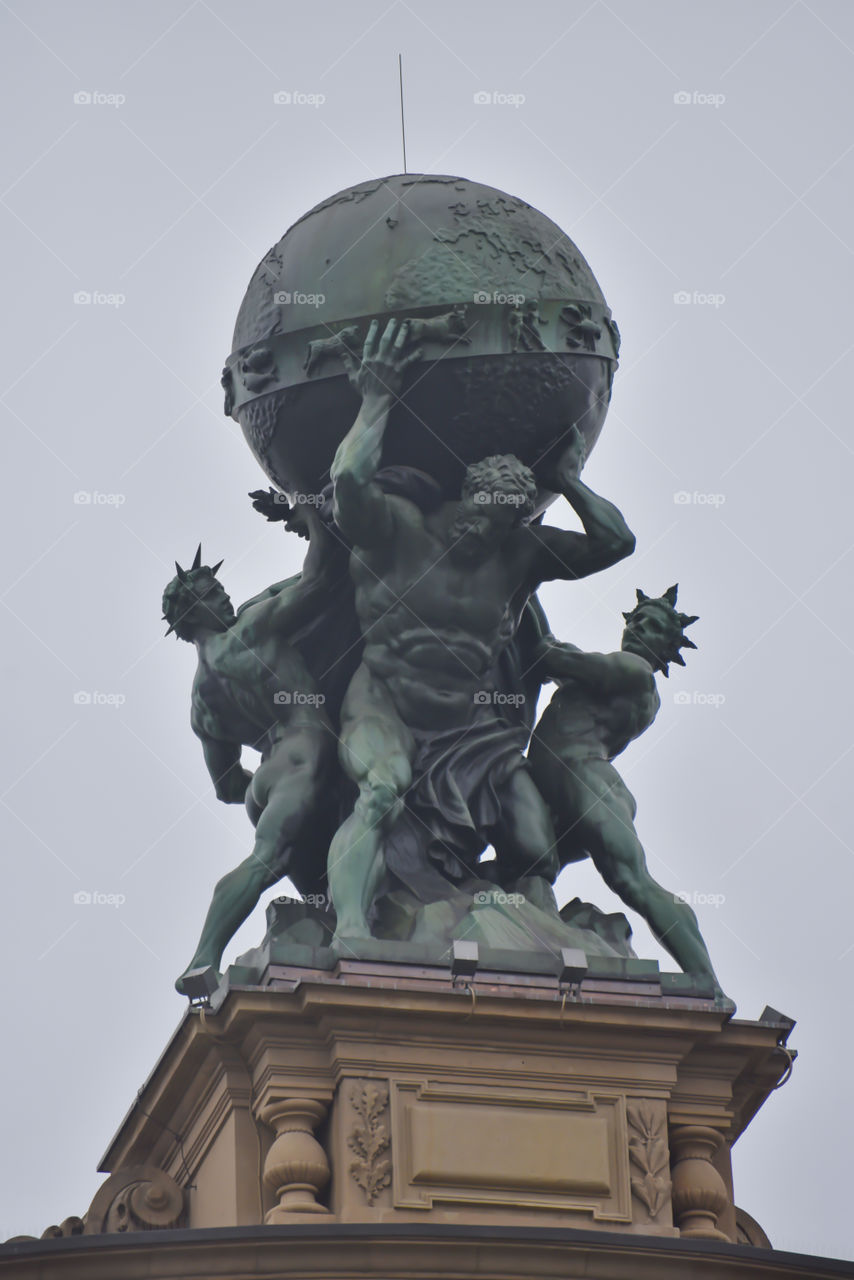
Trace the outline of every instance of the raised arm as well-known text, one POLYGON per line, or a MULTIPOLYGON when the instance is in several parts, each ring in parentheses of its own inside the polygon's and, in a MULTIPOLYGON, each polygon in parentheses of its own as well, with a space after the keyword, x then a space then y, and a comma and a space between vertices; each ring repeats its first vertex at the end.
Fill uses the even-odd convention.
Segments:
POLYGON ((240 610, 235 632, 245 644, 251 647, 257 638, 262 639, 275 632, 285 641, 318 614, 328 596, 329 583, 321 576, 310 577, 304 574, 298 574, 255 598, 240 610))
POLYGON ((570 432, 569 444, 557 464, 555 476, 556 486, 579 516, 584 529, 584 534, 558 529, 550 526, 531 527, 530 531, 536 542, 533 558, 535 583, 556 579, 579 579, 613 566, 635 550, 635 538, 618 508, 612 503, 596 494, 581 481, 580 473, 584 460, 584 442, 580 433, 574 426, 570 432))
POLYGON ((288 589, 294 588, 302 581, 303 573, 298 573, 280 582, 271 585, 254 597, 240 605, 237 610, 237 616, 240 617, 247 610, 269 601, 288 589))
POLYGON ((422 355, 420 349, 404 354, 408 336, 408 322, 391 319, 380 338, 378 321, 371 322, 359 365, 347 351, 340 353, 351 383, 362 397, 362 406, 352 427, 338 448, 330 473, 333 484, 335 520, 345 537, 355 546, 379 545, 392 534, 392 506, 374 479, 380 463, 384 435, 390 411, 400 394, 405 369, 422 355))
MULTIPOLYGON (((302 536, 308 537, 309 545, 301 571, 289 578, 273 584, 240 606, 237 611, 238 618, 253 627, 261 623, 286 635, 300 627, 314 616, 328 593, 336 590, 341 580, 348 572, 349 548, 339 532, 331 532, 312 507, 306 506, 299 515, 302 536), (251 611, 251 617, 243 617, 251 611)), ((252 494, 254 508, 267 516, 268 520, 284 520, 289 530, 293 509, 278 499, 285 497, 272 489, 267 493, 259 490, 252 494)))
POLYGON ((587 689, 598 696, 610 696, 645 691, 654 681, 652 670, 648 663, 635 655, 619 651, 609 653, 585 652, 572 645, 558 641, 550 636, 542 641, 538 651, 538 673, 543 680, 552 680, 559 684, 569 680, 587 689))

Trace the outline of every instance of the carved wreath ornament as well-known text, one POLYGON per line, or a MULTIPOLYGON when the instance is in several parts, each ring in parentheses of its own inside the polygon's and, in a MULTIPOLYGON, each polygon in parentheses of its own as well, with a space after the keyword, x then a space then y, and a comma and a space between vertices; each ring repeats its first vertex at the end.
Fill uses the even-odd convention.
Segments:
POLYGON ((390 1148, 390 1138, 388 1126, 383 1120, 383 1114, 388 1106, 389 1094, 387 1085, 373 1081, 356 1084, 352 1089, 350 1095, 351 1104, 358 1117, 348 1137, 348 1144, 358 1157, 350 1165, 350 1173, 357 1184, 364 1190, 368 1203, 372 1204, 381 1191, 391 1183, 391 1160, 383 1154, 390 1148))
POLYGON ((651 1219, 655 1219, 669 1198, 670 1190, 669 1163, 669 1150, 666 1138, 664 1118, 648 1103, 642 1101, 628 1109, 628 1121, 633 1134, 629 1140, 629 1153, 631 1165, 638 1171, 631 1174, 631 1186, 633 1195, 645 1205, 651 1219))

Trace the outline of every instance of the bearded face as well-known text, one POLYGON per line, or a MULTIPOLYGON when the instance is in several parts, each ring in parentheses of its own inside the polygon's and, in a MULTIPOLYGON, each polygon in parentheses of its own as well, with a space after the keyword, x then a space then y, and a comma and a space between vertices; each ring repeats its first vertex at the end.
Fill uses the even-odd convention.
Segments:
POLYGON ((449 530, 452 557, 460 561, 471 562, 484 559, 496 549, 519 522, 519 513, 523 498, 513 493, 490 493, 485 490, 463 496, 459 504, 458 510, 449 530))

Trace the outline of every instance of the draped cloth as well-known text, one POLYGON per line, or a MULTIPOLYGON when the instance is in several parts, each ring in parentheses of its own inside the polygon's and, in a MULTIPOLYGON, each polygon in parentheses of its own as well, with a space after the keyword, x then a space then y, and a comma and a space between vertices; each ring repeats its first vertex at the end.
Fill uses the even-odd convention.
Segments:
POLYGON ((448 880, 458 882, 477 875, 476 863, 501 815, 501 794, 512 775, 522 767, 529 733, 525 724, 513 724, 497 717, 492 706, 476 706, 467 726, 428 732, 411 731, 416 742, 412 784, 405 798, 406 808, 386 838, 384 852, 387 872, 424 902, 448 896, 448 880))

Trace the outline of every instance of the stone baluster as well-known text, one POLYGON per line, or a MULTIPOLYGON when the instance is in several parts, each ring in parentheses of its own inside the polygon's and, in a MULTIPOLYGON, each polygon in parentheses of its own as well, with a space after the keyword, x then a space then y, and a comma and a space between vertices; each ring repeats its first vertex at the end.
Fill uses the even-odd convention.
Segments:
POLYGON ((674 1221, 682 1237, 728 1241, 729 1237, 718 1228, 718 1219, 730 1203, 727 1189, 720 1174, 711 1162, 724 1141, 721 1133, 709 1127, 698 1125, 679 1125, 670 1130, 670 1143, 672 1162, 672 1201, 674 1221))
POLYGON ((330 1171, 326 1154, 314 1135, 314 1131, 326 1114, 326 1104, 315 1100, 302 1098, 283 1098, 267 1104, 260 1113, 261 1120, 277 1134, 264 1163, 264 1181, 277 1198, 277 1204, 264 1216, 267 1224, 284 1224, 294 1221, 296 1215, 328 1214, 329 1210, 317 1202, 317 1195, 329 1181, 330 1171))

